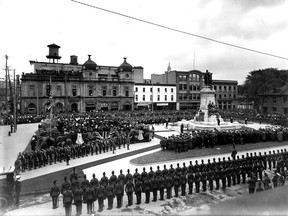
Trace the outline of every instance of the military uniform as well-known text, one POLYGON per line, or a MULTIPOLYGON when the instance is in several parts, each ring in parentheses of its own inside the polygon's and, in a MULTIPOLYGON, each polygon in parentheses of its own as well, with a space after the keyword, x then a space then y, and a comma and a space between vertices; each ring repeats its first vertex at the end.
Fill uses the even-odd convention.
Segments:
POLYGON ((63 195, 63 201, 65 209, 65 216, 71 216, 72 207, 73 195, 71 190, 64 190, 63 195))
POLYGON ((166 179, 165 177, 165 182, 167 194, 167 199, 170 199, 171 197, 171 190, 173 186, 173 180, 171 176, 169 175, 167 175, 166 179))
POLYGON ((113 200, 115 196, 115 194, 113 182, 110 181, 110 183, 106 188, 106 194, 108 201, 108 210, 111 210, 113 207, 113 200))
POLYGON ((125 191, 127 195, 128 199, 128 206, 131 206, 133 203, 133 198, 134 186, 133 182, 129 179, 127 183, 126 184, 125 191))
POLYGON ((165 179, 160 175, 158 178, 159 187, 160 195, 160 200, 164 200, 164 195, 165 183, 165 179))
POLYGON ((105 198, 106 200, 106 193, 105 189, 102 184, 99 184, 99 185, 96 190, 96 197, 98 200, 98 205, 99 207, 98 212, 102 212, 103 210, 104 203, 103 202, 105 198))
MULTIPOLYGON (((74 202, 76 206, 76 215, 79 216, 82 214, 82 205, 84 192, 83 192, 82 188, 77 188, 75 191, 74 198, 74 202)), ((88 203, 87 206, 87 212, 89 212, 88 207, 88 203)))
POLYGON ((139 180, 141 179, 136 178, 135 183, 135 188, 136 200, 136 204, 139 205, 141 204, 141 199, 142 189, 143 191, 142 186, 143 186, 141 181, 139 180))
POLYGON ((55 180, 53 185, 50 190, 50 195, 52 198, 52 202, 53 206, 52 208, 54 209, 58 207, 58 202, 60 191, 60 189, 58 185, 56 185, 56 180, 55 180))
POLYGON ((124 187, 122 183, 121 184, 121 180, 118 180, 118 182, 115 186, 115 190, 117 201, 117 208, 121 208, 122 206, 122 201, 124 193, 124 187))
POLYGON ((151 186, 151 182, 148 178, 144 181, 144 185, 143 188, 144 186, 145 198, 145 202, 147 205, 150 201, 150 196, 151 186))

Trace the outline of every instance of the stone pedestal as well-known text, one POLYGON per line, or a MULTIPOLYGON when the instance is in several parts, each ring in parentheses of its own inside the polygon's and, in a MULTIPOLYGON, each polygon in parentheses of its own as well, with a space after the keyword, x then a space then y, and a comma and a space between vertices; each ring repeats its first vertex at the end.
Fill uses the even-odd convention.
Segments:
POLYGON ((203 87, 200 92, 200 109, 204 114, 204 122, 209 122, 208 115, 208 104, 210 103, 214 105, 216 105, 215 100, 215 90, 209 88, 211 87, 208 86, 203 86, 203 87))

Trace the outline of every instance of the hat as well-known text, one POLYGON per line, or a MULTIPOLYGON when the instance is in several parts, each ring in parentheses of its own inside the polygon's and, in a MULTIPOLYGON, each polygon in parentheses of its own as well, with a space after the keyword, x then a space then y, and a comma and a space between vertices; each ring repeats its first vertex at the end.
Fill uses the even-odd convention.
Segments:
POLYGON ((16 179, 20 179, 21 177, 21 175, 16 175, 16 179))

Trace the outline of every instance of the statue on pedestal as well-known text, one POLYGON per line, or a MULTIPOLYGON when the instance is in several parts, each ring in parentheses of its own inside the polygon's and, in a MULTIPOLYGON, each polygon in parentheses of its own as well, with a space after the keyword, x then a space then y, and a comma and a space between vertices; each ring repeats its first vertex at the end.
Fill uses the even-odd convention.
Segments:
POLYGON ((204 82, 206 86, 211 86, 212 82, 212 73, 210 73, 207 69, 206 72, 204 76, 204 82))

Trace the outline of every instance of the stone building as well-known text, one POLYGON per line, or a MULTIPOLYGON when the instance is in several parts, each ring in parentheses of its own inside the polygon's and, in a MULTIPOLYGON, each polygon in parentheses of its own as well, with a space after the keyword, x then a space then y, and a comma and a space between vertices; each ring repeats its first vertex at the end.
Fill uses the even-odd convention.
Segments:
MULTIPOLYGON (((58 60, 62 58, 59 54, 60 45, 52 44, 47 46, 49 47, 49 55, 45 56, 49 59, 49 62, 29 61, 33 68, 33 73, 22 74, 21 81, 21 113, 33 113, 42 114, 46 113, 49 103, 49 97, 51 92, 53 104, 53 112, 57 113, 62 112, 82 112, 102 110, 134 110, 134 74, 137 73, 143 74, 143 67, 132 67, 124 57, 123 63, 119 66, 104 66, 98 65, 91 59, 91 55, 88 55, 88 60, 83 64, 78 64, 77 56, 74 55, 70 56, 70 63, 58 63, 58 60)), ((136 76, 139 77, 141 78, 141 74, 136 76)))

